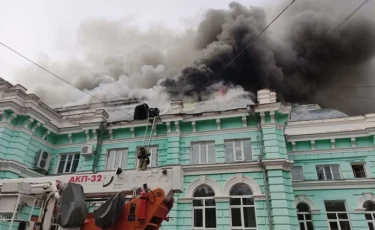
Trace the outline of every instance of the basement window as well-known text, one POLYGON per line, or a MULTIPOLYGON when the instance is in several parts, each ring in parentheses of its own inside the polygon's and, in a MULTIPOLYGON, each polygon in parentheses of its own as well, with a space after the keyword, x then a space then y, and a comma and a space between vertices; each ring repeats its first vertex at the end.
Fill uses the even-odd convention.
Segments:
POLYGON ((364 164, 353 164, 351 165, 352 167, 353 173, 355 178, 366 178, 366 176, 364 164))

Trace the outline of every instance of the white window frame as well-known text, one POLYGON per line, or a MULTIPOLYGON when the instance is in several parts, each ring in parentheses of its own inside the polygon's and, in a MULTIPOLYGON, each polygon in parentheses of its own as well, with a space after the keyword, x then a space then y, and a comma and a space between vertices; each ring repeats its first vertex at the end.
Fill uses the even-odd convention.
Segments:
POLYGON ((338 226, 338 230, 341 230, 340 222, 343 221, 348 221, 350 226, 350 229, 353 230, 351 223, 346 202, 343 200, 324 200, 324 207, 326 202, 343 202, 345 207, 345 211, 326 211, 329 230, 330 228, 330 223, 332 222, 336 222, 338 226), (346 214, 348 218, 346 219, 339 219, 338 214, 346 214), (328 219, 328 214, 334 214, 336 215, 336 219, 328 219))
MULTIPOLYGON (((149 160, 150 158, 150 165, 149 163, 148 167, 157 167, 159 166, 158 159, 158 145, 150 145, 149 147, 150 155, 149 160), (152 164, 155 163, 155 165, 152 164)), ((135 166, 137 168, 139 164, 139 161, 137 157, 136 157, 135 166)), ((137 156, 139 150, 141 146, 137 146, 136 149, 136 156, 137 156)), ((144 147, 147 148, 147 147, 148 146, 144 147)))
POLYGON ((215 220, 216 224, 216 228, 207 228, 205 227, 206 223, 205 212, 206 207, 208 208, 215 209, 215 213, 217 211, 216 208, 216 200, 215 202, 215 206, 206 206, 205 204, 205 200, 214 200, 214 197, 194 197, 193 200, 202 200, 203 205, 201 206, 194 206, 193 204, 193 208, 192 217, 193 222, 192 224, 193 230, 216 230, 217 226, 217 215, 215 220), (202 210, 202 223, 203 227, 194 227, 195 216, 194 215, 194 210, 202 210))
MULTIPOLYGON (((343 179, 340 166, 339 164, 332 164, 330 165, 316 165, 316 169, 320 167, 322 167, 323 169, 324 180, 322 181, 331 180, 338 180, 343 179), (334 177, 333 173, 332 166, 336 166, 338 167, 338 171, 340 178, 336 179, 334 177), (330 170, 330 171, 332 179, 327 179, 326 173, 324 168, 329 166, 330 170)), ((319 176, 317 171, 316 171, 318 179, 319 181, 319 176)))
POLYGON ((230 222, 231 230, 257 230, 257 226, 258 222, 256 216, 255 200, 253 205, 244 205, 243 202, 242 198, 253 198, 253 195, 234 196, 234 195, 229 198, 239 198, 241 203, 240 205, 233 205, 229 204, 230 212, 230 222), (256 227, 245 227, 244 217, 243 208, 246 208, 244 207, 249 207, 254 208, 254 212, 256 223, 256 227), (241 222, 242 226, 232 226, 232 214, 231 209, 233 208, 240 208, 241 212, 241 222))
MULTIPOLYGON (((252 152, 251 139, 231 139, 229 140, 224 140, 224 144, 225 146, 226 142, 231 142, 232 148, 233 163, 234 162, 240 162, 245 161, 245 154, 244 145, 244 141, 249 141, 250 143, 250 159, 254 159, 253 158, 252 152), (241 143, 241 160, 236 159, 236 152, 235 143, 236 141, 240 141, 241 143)), ((226 152, 226 148, 224 148, 225 152, 225 157, 226 159, 226 154, 231 154, 226 152)))
POLYGON ((303 173, 302 166, 293 166, 291 170, 291 177, 292 181, 303 181, 304 179, 303 173), (293 170, 292 172, 293 169, 299 169, 299 173, 301 177, 301 178, 300 180, 294 179, 293 178, 293 172, 292 174, 293 170))
MULTIPOLYGON (((216 150, 215 141, 203 141, 199 142, 192 142, 191 144, 190 159, 198 159, 198 164, 212 164, 216 163, 216 150), (213 155, 214 153, 214 162, 209 162, 209 153, 208 149, 209 144, 213 144, 214 150, 213 155), (205 144, 206 152, 206 162, 202 162, 201 151, 201 145, 204 144, 205 144), (198 145, 199 147, 199 156, 195 156, 194 153, 193 149, 194 149, 193 145, 198 145)), ((191 163, 193 162, 191 161, 190 161, 191 163)))
MULTIPOLYGON (((72 152, 74 153, 63 153, 59 155, 59 158, 56 170, 56 174, 65 174, 74 173, 77 171, 73 172, 71 171, 73 166, 73 163, 75 155, 80 155, 80 153, 76 152, 72 152), (60 164, 61 158, 62 156, 66 156, 66 158, 65 163, 63 168, 63 172, 58 172, 60 164), (72 156, 72 161, 70 167, 69 172, 65 172, 65 170, 68 160, 69 156, 72 156)), ((80 157, 79 156, 78 163, 79 164, 80 157)), ((78 169, 78 164, 77 167, 78 169)))
MULTIPOLYGON (((108 149, 107 152, 106 157, 105 170, 109 171, 114 170, 115 170, 120 167, 121 167, 123 161, 124 155, 126 158, 126 168, 121 168, 123 169, 127 169, 128 161, 128 148, 115 148, 113 149, 108 149), (111 152, 113 152, 114 151, 117 156, 117 151, 122 151, 121 155, 120 156, 120 160, 117 164, 117 167, 116 164, 116 160, 113 160, 111 167, 108 167, 109 159, 111 152)), ((115 157, 112 159, 116 159, 116 155, 115 157)))
POLYGON ((363 178, 367 178, 368 176, 367 170, 366 168, 366 164, 364 163, 352 163, 351 166, 354 178, 359 179, 363 178), (356 177, 355 172, 354 174, 353 166, 362 166, 363 168, 364 174, 365 172, 365 177, 356 177))
MULTIPOLYGON (((366 223, 372 223, 375 228, 375 211, 365 211, 365 216, 366 214, 371 215, 372 220, 367 220, 366 218, 366 223)), ((368 202, 372 202, 370 201, 365 201, 368 202)))
MULTIPOLYGON (((311 211, 310 210, 309 208, 309 212, 299 212, 297 208, 297 219, 299 223, 303 223, 306 230, 307 228, 308 230, 308 227, 307 223, 310 222, 313 224, 312 215, 311 211), (303 215, 304 220, 303 218, 303 220, 299 220, 298 218, 298 215, 303 215), (307 220, 306 215, 310 215, 311 217, 311 219, 309 220, 307 220)), ((305 202, 304 204, 308 206, 305 202)), ((298 206, 297 204, 296 208, 298 206)))

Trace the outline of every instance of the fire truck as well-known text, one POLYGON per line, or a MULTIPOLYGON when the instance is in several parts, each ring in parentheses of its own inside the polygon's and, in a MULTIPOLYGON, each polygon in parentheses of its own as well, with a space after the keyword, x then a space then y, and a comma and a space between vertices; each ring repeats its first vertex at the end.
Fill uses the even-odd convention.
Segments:
POLYGON ((78 173, 74 174, 43 177, 0 180, 0 229, 57 230, 71 229, 94 230, 106 229, 111 230, 120 230, 131 229, 150 230, 159 229, 163 221, 169 221, 168 214, 173 207, 174 199, 174 193, 183 193, 183 173, 180 165, 167 168, 148 169, 147 171, 129 170, 124 171, 120 169, 111 172, 87 173, 78 173))

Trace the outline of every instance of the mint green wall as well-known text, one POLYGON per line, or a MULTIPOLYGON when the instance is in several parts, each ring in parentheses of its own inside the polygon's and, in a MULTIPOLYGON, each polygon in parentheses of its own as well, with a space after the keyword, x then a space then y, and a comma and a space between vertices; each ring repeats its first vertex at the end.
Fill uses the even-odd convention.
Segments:
POLYGON ((351 222, 352 228, 354 230, 369 230, 363 213, 357 213, 353 210, 357 207, 357 203, 359 199, 363 196, 363 193, 375 193, 374 189, 337 189, 335 190, 316 190, 296 191, 294 192, 295 196, 301 195, 305 196, 313 201, 319 210, 320 208, 320 213, 312 215, 314 227, 315 230, 325 230, 329 229, 324 203, 325 200, 329 201, 336 200, 345 200, 345 201, 351 222))
POLYGON ((295 166, 302 166, 303 174, 305 180, 317 180, 316 165, 329 164, 339 164, 342 174, 343 178, 348 179, 353 179, 354 177, 351 166, 351 163, 365 162, 367 165, 368 172, 368 177, 373 177, 375 174, 375 169, 374 165, 375 159, 375 150, 370 151, 343 152, 338 152, 330 153, 329 151, 326 153, 306 154, 290 155, 289 159, 293 160, 295 166))
POLYGON ((0 159, 4 160, 15 161, 25 165, 30 168, 34 166, 36 154, 37 155, 40 149, 48 152, 52 152, 52 149, 45 145, 33 139, 30 135, 25 133, 21 131, 13 131, 7 128, 3 127, 4 128, 0 128, 0 159))

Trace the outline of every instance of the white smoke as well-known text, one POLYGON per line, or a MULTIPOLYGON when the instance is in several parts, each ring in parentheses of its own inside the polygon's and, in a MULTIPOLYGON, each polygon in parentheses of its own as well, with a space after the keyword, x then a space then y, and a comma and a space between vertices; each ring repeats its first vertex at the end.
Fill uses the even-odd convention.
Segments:
POLYGON ((200 52, 193 48, 195 32, 190 30, 181 32, 168 28, 160 24, 152 24, 148 30, 143 31, 132 25, 128 19, 115 21, 96 19, 91 19, 82 23, 78 29, 76 42, 74 40, 73 50, 69 50, 74 56, 62 60, 54 61, 45 56, 38 59, 37 63, 88 93, 86 94, 63 82, 35 66, 31 65, 27 68, 19 70, 16 75, 16 81, 27 87, 30 93, 35 93, 46 103, 52 106, 63 106, 99 102, 87 94, 90 94, 103 101, 110 101, 134 97, 148 100, 153 103, 160 104, 169 100, 167 94, 163 92, 157 83, 160 79, 176 77, 183 67, 193 64, 200 52))

